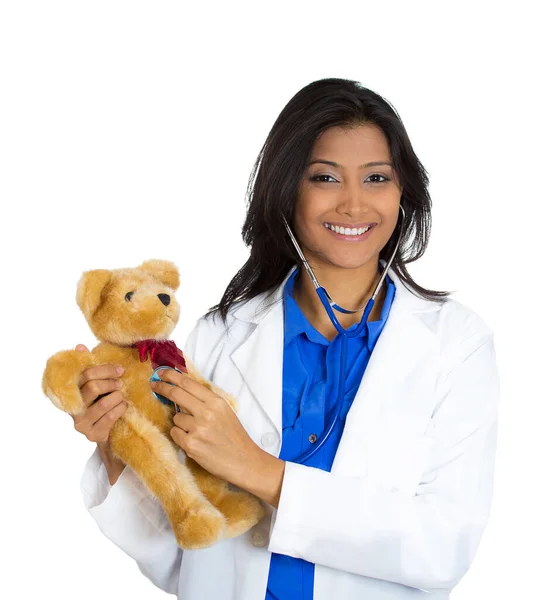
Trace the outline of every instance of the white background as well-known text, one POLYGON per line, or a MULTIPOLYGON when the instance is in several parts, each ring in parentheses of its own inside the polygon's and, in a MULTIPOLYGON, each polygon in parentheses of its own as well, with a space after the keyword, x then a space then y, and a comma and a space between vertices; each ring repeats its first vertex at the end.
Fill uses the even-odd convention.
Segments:
POLYGON ((547 417, 544 377, 545 301, 545 140, 544 47, 537 3, 457 2, 271 2, 237 3, 23 1, 5 1, 0 8, 0 84, 1 316, 3 381, 1 450, 2 566, 0 598, 154 599, 166 597, 137 570, 136 564, 102 535, 82 504, 79 476, 93 447, 42 394, 40 383, 46 360, 54 351, 96 342, 75 302, 76 283, 84 269, 135 266, 147 258, 173 259, 181 270, 181 320, 172 338, 181 346, 196 319, 217 301, 248 255, 239 235, 245 212, 245 189, 252 165, 277 115, 296 92, 315 79, 334 76, 355 79, 388 99, 400 114, 416 152, 430 174, 434 226, 426 255, 409 269, 420 284, 435 289, 451 291, 493 327, 503 388, 495 490, 490 521, 473 566, 451 596, 456 600, 542 597, 545 574, 547 417))

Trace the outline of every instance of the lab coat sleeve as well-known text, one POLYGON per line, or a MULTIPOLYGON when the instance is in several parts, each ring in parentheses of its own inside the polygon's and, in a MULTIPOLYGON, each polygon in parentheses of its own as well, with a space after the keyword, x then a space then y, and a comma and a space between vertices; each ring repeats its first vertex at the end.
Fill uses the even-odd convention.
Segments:
POLYGON ((272 523, 269 550, 333 568, 429 591, 453 588, 467 571, 475 555, 488 518, 491 502, 497 433, 497 419, 499 399, 499 380, 492 334, 491 332, 467 340, 453 353, 449 364, 445 366, 433 420, 436 441, 430 453, 419 484, 413 494, 379 487, 367 478, 342 476, 287 461, 278 509, 272 523))
MULTIPOLYGON (((178 584, 183 552, 177 543, 170 524, 160 503, 142 483, 133 470, 126 466, 122 473, 114 485, 110 484, 106 470, 97 448, 86 463, 80 484, 85 506, 104 535, 135 560, 140 571, 158 587, 171 594, 177 594, 178 584)), ((183 351, 193 356, 198 335, 198 328, 197 324, 190 333, 183 351)))
POLYGON ((183 552, 178 545, 162 507, 138 478, 133 470, 126 466, 124 470, 114 485, 110 485, 106 470, 97 448, 87 462, 81 480, 81 489, 84 499, 84 504, 104 535, 136 561, 138 569, 159 588, 171 594, 177 593, 179 575, 183 552))

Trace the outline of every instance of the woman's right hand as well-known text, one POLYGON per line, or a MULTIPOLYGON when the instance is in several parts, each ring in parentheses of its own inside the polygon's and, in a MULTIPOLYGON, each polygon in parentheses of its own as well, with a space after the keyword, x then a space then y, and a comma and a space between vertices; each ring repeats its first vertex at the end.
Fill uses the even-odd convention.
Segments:
MULTIPOLYGON (((117 365, 107 364, 90 367, 83 372, 78 383, 83 401, 86 408, 84 412, 73 417, 75 429, 87 437, 89 441, 104 445, 108 443, 109 435, 112 426, 125 411, 127 407, 123 394, 120 390, 121 384, 119 379, 120 375, 116 372, 117 365), (100 395, 105 395, 96 402, 95 402, 100 395)), ((89 351, 84 345, 78 345, 75 350, 82 351, 89 351)))
MULTIPOLYGON (((123 394, 120 390, 121 382, 118 378, 122 375, 116 371, 117 365, 107 364, 88 368, 82 374, 78 383, 84 404, 86 408, 81 414, 73 416, 74 428, 85 436, 89 441, 96 442, 108 472, 111 483, 116 480, 125 465, 120 459, 113 456, 110 449, 109 438, 110 431, 115 422, 125 413, 127 406, 123 394)), ((75 347, 77 351, 90 351, 83 345, 79 345, 75 347)))

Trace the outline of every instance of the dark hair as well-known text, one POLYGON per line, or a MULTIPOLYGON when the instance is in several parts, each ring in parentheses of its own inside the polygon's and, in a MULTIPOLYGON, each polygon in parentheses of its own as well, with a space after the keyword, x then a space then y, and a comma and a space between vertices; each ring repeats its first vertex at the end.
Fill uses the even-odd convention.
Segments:
POLYGON ((387 261, 392 253, 402 225, 403 232, 399 248, 390 267, 413 292, 427 299, 443 303, 450 293, 425 289, 415 282, 406 269, 406 264, 414 262, 424 254, 429 239, 431 223, 431 200, 428 190, 429 179, 426 170, 414 152, 403 123, 393 107, 382 97, 356 81, 337 78, 328 78, 313 82, 301 89, 287 104, 277 118, 255 162, 247 188, 248 207, 242 233, 244 244, 251 247, 249 259, 231 280, 219 303, 209 309, 206 316, 218 311, 224 322, 231 306, 236 302, 248 300, 264 292, 273 292, 281 283, 293 265, 302 263, 283 225, 282 214, 292 225, 292 213, 297 198, 299 185, 317 137, 327 129, 335 126, 350 127, 371 123, 381 128, 389 143, 392 162, 402 188, 401 203, 405 212, 404 223, 401 218, 390 239, 378 256, 387 261))

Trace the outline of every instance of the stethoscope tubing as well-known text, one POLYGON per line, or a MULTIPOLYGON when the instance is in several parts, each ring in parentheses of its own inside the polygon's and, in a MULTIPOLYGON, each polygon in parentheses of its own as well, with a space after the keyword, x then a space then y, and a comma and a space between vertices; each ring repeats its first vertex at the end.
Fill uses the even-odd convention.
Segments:
MULTIPOLYGON (((310 278, 314 284, 316 291, 332 323, 342 337, 337 400, 335 413, 321 438, 315 442, 312 448, 298 456, 287 460, 295 463, 304 464, 322 448, 330 437, 339 419, 345 396, 345 379, 347 364, 347 356, 348 338, 353 338, 360 334, 365 327, 367 328, 366 334, 368 339, 368 318, 372 310, 377 295, 395 256, 401 240, 403 229, 402 225, 396 245, 389 260, 386 264, 374 292, 368 301, 362 318, 358 326, 352 332, 344 329, 334 313, 333 308, 345 314, 358 312, 363 309, 350 310, 342 308, 334 302, 328 293, 319 283, 305 257, 284 216, 283 217, 284 223, 294 246, 297 251, 310 278)), ((404 220, 405 213, 403 207, 400 205, 404 220)))

